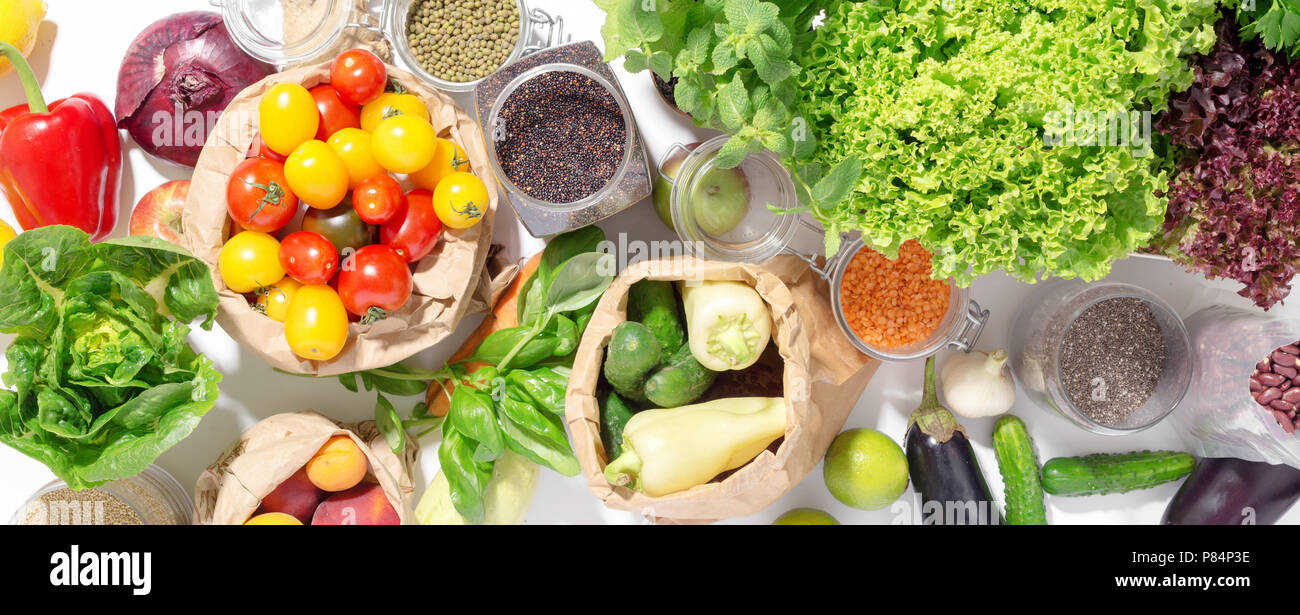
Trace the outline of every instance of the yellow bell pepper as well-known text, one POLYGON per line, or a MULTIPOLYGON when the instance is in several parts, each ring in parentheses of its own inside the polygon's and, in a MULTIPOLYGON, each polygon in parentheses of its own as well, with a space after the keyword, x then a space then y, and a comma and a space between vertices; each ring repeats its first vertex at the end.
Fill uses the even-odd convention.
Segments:
POLYGON ((748 397, 720 399, 704 403, 668 409, 653 409, 638 413, 629 420, 623 432, 623 453, 606 467, 604 475, 611 484, 632 488, 656 497, 684 490, 707 482, 722 472, 744 466, 786 432, 786 405, 783 398, 748 397))

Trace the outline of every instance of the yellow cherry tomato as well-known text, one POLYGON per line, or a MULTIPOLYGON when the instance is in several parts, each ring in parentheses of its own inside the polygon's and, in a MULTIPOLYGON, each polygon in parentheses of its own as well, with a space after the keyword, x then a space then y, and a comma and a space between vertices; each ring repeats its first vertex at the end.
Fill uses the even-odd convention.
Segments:
POLYGON ((219 255, 219 271, 226 286, 236 293, 249 293, 278 283, 286 276, 279 260, 279 242, 270 234, 253 231, 243 231, 231 237, 222 248, 219 255))
POLYGON ((8 224, 2 220, 0 220, 0 267, 2 267, 4 258, 3 249, 6 244, 16 236, 15 230, 8 224))
POLYGON ((285 162, 284 169, 285 177, 290 189, 301 201, 314 208, 321 209, 330 209, 339 204, 348 193, 350 179, 348 167, 333 148, 321 141, 312 139, 300 144, 289 156, 285 162))
POLYGON ((448 139, 438 138, 434 157, 429 165, 417 172, 410 174, 410 179, 417 187, 433 191, 442 179, 455 172, 466 172, 470 170, 469 161, 463 149, 448 139))
POLYGON ((421 99, 414 95, 402 93, 384 93, 362 107, 360 119, 361 129, 367 132, 371 132, 384 120, 397 115, 410 115, 430 121, 430 114, 426 106, 421 99))
POLYGON ((270 318, 279 322, 285 322, 288 308, 293 298, 301 287, 301 283, 287 275, 279 283, 258 290, 256 304, 258 311, 262 311, 270 318))
POLYGON ((335 133, 328 139, 327 143, 342 160, 347 169, 349 178, 349 188, 353 189, 363 180, 373 178, 386 173, 375 159, 372 150, 370 134, 358 128, 345 128, 335 133))
POLYGON ((305 285, 298 290, 289 306, 285 324, 285 337, 292 351, 301 358, 313 360, 329 360, 339 353, 347 341, 349 320, 344 306, 336 291, 328 285, 305 285))
POLYGON ((400 174, 408 174, 417 172, 429 165, 434 157, 438 139, 435 131, 429 121, 410 115, 397 115, 381 122, 372 133, 372 147, 376 160, 388 171, 400 174))
POLYGON ((298 84, 288 83, 281 83, 272 87, 264 94, 259 102, 259 129, 262 139, 271 150, 281 155, 288 155, 304 142, 313 139, 318 130, 320 118, 314 99, 306 88, 298 84))
POLYGON ((446 227, 458 229, 469 228, 480 222, 489 205, 489 197, 487 187, 476 175, 464 172, 457 172, 449 175, 440 182, 434 192, 433 199, 435 213, 446 227))

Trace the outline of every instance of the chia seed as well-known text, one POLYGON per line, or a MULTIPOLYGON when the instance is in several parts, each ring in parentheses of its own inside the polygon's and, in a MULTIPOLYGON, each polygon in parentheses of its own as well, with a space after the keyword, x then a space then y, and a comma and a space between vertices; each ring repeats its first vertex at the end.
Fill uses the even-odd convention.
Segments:
POLYGON ((1120 297, 1101 301, 1083 311, 1067 330, 1063 340, 1060 356, 1060 376, 1063 387, 1070 400, 1084 415, 1101 424, 1116 425, 1140 408, 1153 394, 1162 374, 1166 357, 1162 331, 1154 313, 1146 302, 1139 298, 1120 297))
POLYGON ((606 186, 615 175, 625 155, 627 131, 619 105, 613 95, 599 83, 584 75, 569 71, 556 71, 537 75, 519 86, 502 105, 499 116, 504 122, 506 138, 496 145, 502 171, 528 196, 552 203, 570 203, 582 200, 606 186))

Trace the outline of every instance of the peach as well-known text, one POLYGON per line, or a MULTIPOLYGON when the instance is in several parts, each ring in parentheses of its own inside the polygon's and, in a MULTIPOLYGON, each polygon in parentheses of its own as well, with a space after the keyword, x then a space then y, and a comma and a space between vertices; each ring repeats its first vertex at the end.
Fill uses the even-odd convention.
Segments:
POLYGON ((247 520, 243 525, 304 525, 298 519, 291 515, 277 512, 271 512, 256 515, 247 520))
POLYGON ((312 525, 400 525, 400 520, 398 514, 389 502, 380 485, 367 483, 330 496, 317 508, 311 522, 312 525))
POLYGON ((331 437, 306 464, 305 469, 310 482, 320 489, 329 492, 338 492, 347 490, 359 484, 367 472, 368 464, 365 455, 350 437, 344 435, 331 437))
POLYGON ((308 477, 306 469, 304 467, 284 481, 266 496, 262 500, 260 512, 283 513, 294 517, 304 524, 310 523, 311 518, 316 508, 325 497, 325 493, 315 486, 308 477))

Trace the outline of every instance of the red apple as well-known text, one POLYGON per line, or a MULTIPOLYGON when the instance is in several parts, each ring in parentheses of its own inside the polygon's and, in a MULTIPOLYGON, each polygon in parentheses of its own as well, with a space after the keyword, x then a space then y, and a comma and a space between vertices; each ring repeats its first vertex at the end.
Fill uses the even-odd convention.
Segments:
POLYGON ((155 237, 179 245, 183 245, 181 219, 182 213, 190 185, 190 180, 174 180, 157 187, 147 193, 139 200, 132 213, 129 224, 129 234, 134 235, 142 235, 155 237))
POLYGON ((273 491, 263 498, 259 511, 265 513, 277 512, 287 514, 296 518, 304 524, 310 524, 317 507, 324 498, 326 494, 319 489, 309 480, 305 467, 277 486, 273 491))

